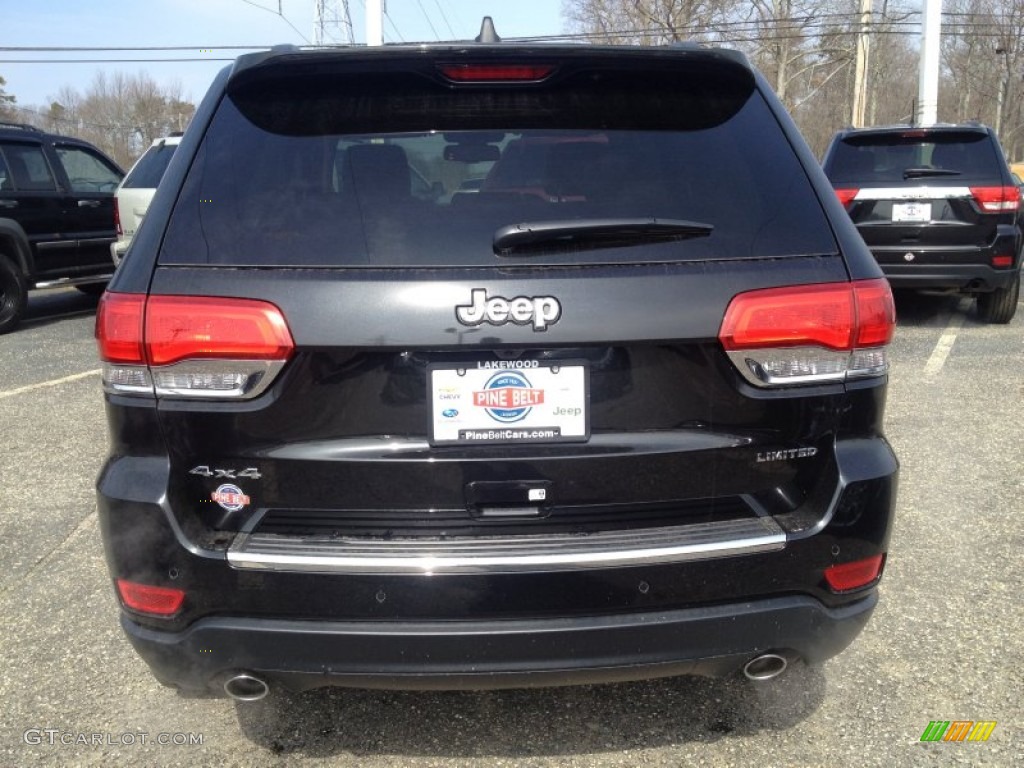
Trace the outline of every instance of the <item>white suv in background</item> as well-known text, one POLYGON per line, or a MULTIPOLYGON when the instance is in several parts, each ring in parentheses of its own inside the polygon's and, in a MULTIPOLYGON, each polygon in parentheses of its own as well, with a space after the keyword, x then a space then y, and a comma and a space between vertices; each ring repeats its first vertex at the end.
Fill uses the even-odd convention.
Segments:
POLYGON ((120 263, 144 217, 158 185, 181 139, 180 134, 156 139, 136 162, 115 192, 114 205, 117 239, 110 247, 113 260, 116 265, 120 263))

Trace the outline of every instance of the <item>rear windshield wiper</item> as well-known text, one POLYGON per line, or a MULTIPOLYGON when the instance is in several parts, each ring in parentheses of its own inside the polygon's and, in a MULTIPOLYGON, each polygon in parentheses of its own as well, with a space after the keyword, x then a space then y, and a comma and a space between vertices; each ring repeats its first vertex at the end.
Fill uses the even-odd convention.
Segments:
POLYGON ((621 247, 676 241, 709 236, 713 229, 712 225, 684 220, 649 218, 603 218, 526 222, 501 227, 494 234, 493 243, 494 253, 499 256, 526 256, 563 251, 621 247))
POLYGON ((956 170, 924 167, 910 167, 903 171, 903 179, 927 177, 932 176, 946 176, 961 175, 961 172, 956 170))

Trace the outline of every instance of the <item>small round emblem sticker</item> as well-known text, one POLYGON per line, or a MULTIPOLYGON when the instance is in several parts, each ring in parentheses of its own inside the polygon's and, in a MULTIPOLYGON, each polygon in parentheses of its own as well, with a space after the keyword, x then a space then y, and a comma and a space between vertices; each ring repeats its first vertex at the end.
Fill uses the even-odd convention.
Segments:
POLYGON ((230 512, 238 511, 242 509, 250 503, 250 497, 244 493, 238 486, 230 484, 221 484, 211 495, 211 499, 224 509, 230 512))

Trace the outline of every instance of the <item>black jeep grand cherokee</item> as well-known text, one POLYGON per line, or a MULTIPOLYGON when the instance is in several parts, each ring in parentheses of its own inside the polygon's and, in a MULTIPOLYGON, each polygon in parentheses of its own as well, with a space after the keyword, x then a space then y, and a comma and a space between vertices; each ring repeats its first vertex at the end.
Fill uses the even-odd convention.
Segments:
POLYGON ((1020 194, 992 128, 972 123, 847 129, 836 134, 824 158, 823 167, 868 246, 894 287, 952 290, 976 297, 978 315, 986 322, 1006 324, 1014 317, 1019 299, 1022 240, 1020 194))
POLYGON ((806 146, 766 83, 737 52, 691 48, 528 47, 495 43, 314 51, 280 50, 243 57, 219 75, 179 147, 131 251, 106 293, 96 322, 112 445, 98 482, 102 532, 126 633, 161 681, 188 689, 219 688, 238 698, 259 698, 270 686, 495 687, 734 672, 769 678, 797 658, 820 663, 848 646, 874 609, 892 520, 898 462, 881 432, 894 309, 889 287, 806 146))

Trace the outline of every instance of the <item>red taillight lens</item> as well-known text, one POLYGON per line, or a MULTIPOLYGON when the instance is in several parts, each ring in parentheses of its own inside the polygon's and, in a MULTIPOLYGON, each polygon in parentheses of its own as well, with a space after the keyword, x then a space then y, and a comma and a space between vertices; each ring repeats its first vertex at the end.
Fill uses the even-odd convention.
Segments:
POLYGON ((857 314, 857 325, 854 346, 858 348, 882 346, 890 342, 895 331, 896 317, 894 301, 890 287, 886 279, 852 282, 857 314))
POLYGON ((970 192, 983 211, 994 213, 1018 210, 1020 203, 1020 191, 1018 186, 1009 186, 985 187, 971 187, 970 192))
POLYGON ((841 204, 845 207, 849 205, 854 199, 860 190, 856 188, 844 188, 842 189, 836 189, 835 192, 841 204))
POLYGON ((440 72, 449 79, 458 82, 519 82, 540 81, 549 76, 556 68, 552 65, 486 65, 464 64, 439 65, 440 72))
POLYGON ((116 194, 113 199, 113 209, 115 230, 118 237, 123 237, 123 231, 120 219, 119 210, 119 203, 116 194))
POLYGON ((117 579, 117 588, 124 605, 136 611, 157 616, 167 617, 177 613, 184 601, 186 595, 183 590, 142 584, 122 579, 117 579))
POLYGON ((140 294, 107 293, 102 300, 97 318, 96 335, 101 357, 104 361, 103 380, 107 392, 119 394, 197 398, 244 399, 256 397, 272 383, 294 350, 294 344, 283 315, 275 305, 260 300, 177 296, 155 296, 147 298, 140 294))
POLYGON ((279 309, 270 303, 257 300, 174 296, 152 296, 147 304, 145 341, 149 363, 154 366, 161 366, 187 359, 287 360, 294 347, 288 327, 279 309))
POLYGON ((825 570, 824 577, 830 589, 835 592, 845 592, 868 586, 880 578, 884 565, 885 553, 864 559, 831 566, 825 570))
POLYGON ((879 375, 888 368, 884 347, 890 342, 895 326, 895 312, 890 287, 883 278, 849 283, 835 283, 756 290, 735 296, 726 311, 719 334, 722 345, 744 376, 759 387, 844 380, 849 377, 879 375))
POLYGON ((855 319, 853 291, 848 283, 789 287, 754 291, 738 295, 731 302, 724 318, 719 336, 726 350, 803 345, 813 344, 833 349, 846 350, 851 348, 852 334, 855 319))
POLYGON ((996 268, 1005 268, 1013 266, 1013 255, 994 255, 991 260, 992 266, 996 268))
POLYGON ((143 346, 143 321, 146 297, 140 294, 107 293, 103 294, 98 307, 95 333, 101 359, 106 362, 136 364, 143 364, 145 360, 143 346))

